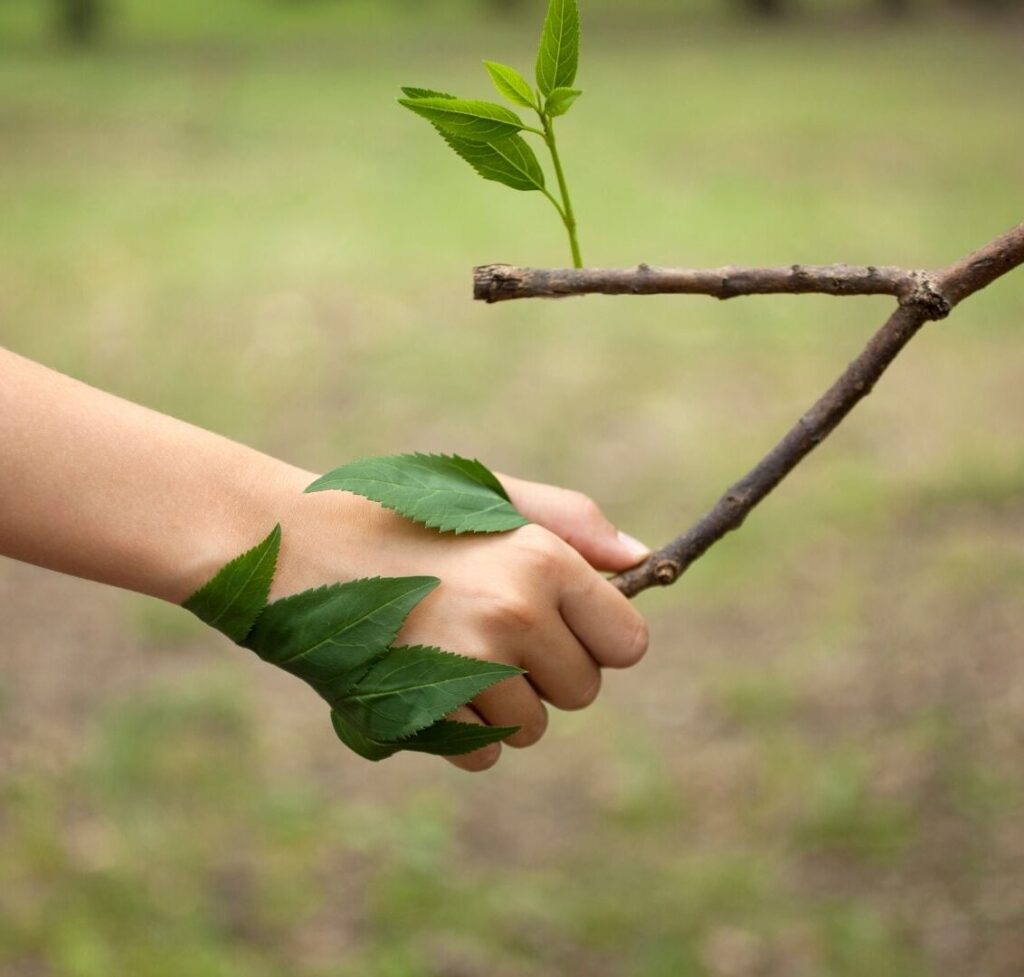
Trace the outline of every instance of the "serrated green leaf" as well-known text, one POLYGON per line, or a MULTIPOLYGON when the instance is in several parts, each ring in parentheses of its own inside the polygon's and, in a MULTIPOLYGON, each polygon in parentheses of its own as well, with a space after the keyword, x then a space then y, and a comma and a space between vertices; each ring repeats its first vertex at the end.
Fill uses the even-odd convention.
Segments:
MULTIPOLYGON (((440 581, 433 577, 373 578, 320 587, 266 605, 280 545, 281 531, 278 525, 260 544, 230 562, 184 603, 187 608, 266 660, 305 680, 332 705, 332 720, 338 737, 360 756, 378 761, 400 750, 445 754, 465 753, 514 733, 518 727, 496 728, 449 722, 441 719, 491 685, 523 672, 514 666, 477 660, 422 646, 396 648, 391 645, 409 613, 440 581)), ((411 456, 421 466, 443 462, 450 480, 455 472, 479 490, 507 503, 506 493, 493 474, 477 462, 454 457, 411 456)))
POLYGON ((266 538, 254 547, 229 562, 211 579, 186 599, 182 606, 235 642, 241 643, 253 626, 266 604, 274 574, 280 546, 281 528, 278 524, 266 538))
POLYGON ((564 87, 560 87, 551 92, 546 99, 545 111, 548 116, 555 117, 566 114, 578 97, 582 94, 581 90, 564 87))
POLYGON ((367 760, 378 761, 388 758, 401 748, 398 744, 375 741, 363 733, 357 726, 350 722, 340 713, 336 710, 332 710, 331 715, 332 724, 338 738, 355 753, 367 760))
POLYGON ((455 99, 455 95, 439 91, 409 86, 402 86, 400 90, 410 99, 434 98, 455 99))
POLYGON ((484 101, 455 98, 444 96, 427 96, 398 99, 399 103, 410 109, 453 136, 479 142, 485 142, 513 135, 525 127, 525 123, 513 112, 503 106, 484 101))
POLYGON ((571 87, 576 76, 579 56, 580 24, 579 10, 576 0, 550 0, 542 31, 536 66, 536 80, 541 91, 546 97, 559 87, 571 87))
POLYGON ((498 479, 478 461, 443 455, 408 454, 357 461, 329 472, 307 487, 306 491, 344 490, 372 499, 410 519, 443 532, 498 532, 514 529, 529 523, 514 509, 498 479))
POLYGON ((445 756, 462 755, 502 740, 518 731, 520 726, 496 727, 479 724, 441 720, 409 737, 400 740, 384 742, 368 737, 334 709, 331 714, 332 724, 339 739, 361 757, 375 762, 385 759, 402 750, 445 756))
POLYGON ((448 145, 484 179, 500 183, 513 189, 523 191, 543 190, 545 185, 544 174, 534 152, 521 136, 515 135, 487 143, 474 142, 458 138, 438 129, 439 133, 448 145))
POLYGON ((265 660, 286 670, 307 682, 330 702, 346 692, 370 662, 390 647, 409 612, 441 582, 436 577, 415 576, 409 577, 364 579, 310 590, 274 602, 266 607, 244 644, 265 660))
POLYGON ((518 731, 520 726, 502 727, 495 727, 487 725, 440 720, 410 737, 399 741, 395 745, 404 750, 440 755, 458 755, 468 753, 485 746, 502 740, 518 731))
POLYGON ((498 92, 513 103, 528 108, 534 108, 536 104, 536 98, 532 88, 520 72, 514 68, 495 62, 484 60, 484 64, 498 92))
POLYGON ((487 688, 505 679, 522 673, 522 669, 502 663, 479 660, 424 646, 392 648, 372 662, 341 701, 333 703, 335 709, 372 739, 386 741, 411 735, 449 714, 487 688))

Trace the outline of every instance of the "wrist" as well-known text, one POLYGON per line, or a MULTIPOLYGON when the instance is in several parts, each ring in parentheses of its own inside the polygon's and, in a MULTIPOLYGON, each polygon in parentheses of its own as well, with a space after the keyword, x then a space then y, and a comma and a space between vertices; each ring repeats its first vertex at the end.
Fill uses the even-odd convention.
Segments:
POLYGON ((305 490, 318 475, 254 451, 226 470, 224 482, 214 490, 218 501, 212 518, 200 519, 190 531, 191 543, 167 594, 156 594, 180 604, 232 560, 262 540, 276 524, 281 526, 281 543, 269 597, 270 601, 319 585, 378 575, 401 575, 400 563, 388 559, 388 541, 397 535, 402 538, 426 535, 377 503, 344 491, 307 494, 305 490))
POLYGON ((179 605, 215 575, 223 566, 264 538, 275 525, 284 521, 305 487, 317 476, 258 452, 243 448, 235 458, 225 460, 209 487, 209 497, 185 530, 179 556, 153 595, 179 605))

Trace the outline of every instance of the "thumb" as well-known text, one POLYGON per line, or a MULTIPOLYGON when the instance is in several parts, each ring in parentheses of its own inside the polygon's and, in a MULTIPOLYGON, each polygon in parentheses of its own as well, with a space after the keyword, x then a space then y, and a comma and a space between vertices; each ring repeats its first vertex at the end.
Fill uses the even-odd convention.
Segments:
POLYGON ((506 490, 513 505, 524 517, 554 533, 578 551, 595 569, 618 572, 632 567, 647 557, 651 551, 649 547, 623 532, 618 531, 596 503, 583 493, 554 486, 498 475, 499 479, 506 490))

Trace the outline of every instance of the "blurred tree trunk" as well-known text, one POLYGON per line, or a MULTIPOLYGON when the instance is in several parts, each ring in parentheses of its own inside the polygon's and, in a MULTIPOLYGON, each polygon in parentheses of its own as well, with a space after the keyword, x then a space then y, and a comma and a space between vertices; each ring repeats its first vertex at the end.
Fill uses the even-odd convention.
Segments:
POLYGON ((64 40, 79 45, 91 43, 98 35, 103 21, 102 0, 57 0, 56 11, 56 26, 59 36, 64 40))

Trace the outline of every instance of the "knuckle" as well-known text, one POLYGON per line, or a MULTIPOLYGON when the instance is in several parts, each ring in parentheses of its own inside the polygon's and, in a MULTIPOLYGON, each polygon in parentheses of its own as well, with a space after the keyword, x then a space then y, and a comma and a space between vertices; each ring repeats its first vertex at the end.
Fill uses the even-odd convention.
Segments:
POLYGON ((504 594, 493 597, 487 601, 482 610, 485 625, 491 632, 519 631, 529 630, 533 625, 536 614, 534 607, 525 597, 509 594, 504 594))
POLYGON ((605 516, 599 505, 591 498, 584 493, 574 492, 574 506, 580 518, 587 524, 603 524, 605 521, 605 516))
POLYGON ((524 531, 519 540, 519 559, 524 570, 529 574, 552 570, 563 558, 563 544, 554 534, 540 527, 524 527, 533 531, 528 533, 524 531))
POLYGON ((453 759, 455 765, 469 772, 482 772, 489 769, 495 765, 500 757, 501 749, 500 744, 494 744, 453 759))
POLYGON ((565 697, 564 701, 558 704, 561 709, 568 711, 578 711, 590 706, 598 696, 602 684, 600 671, 596 671, 590 682, 577 684, 565 697))
POLYGON ((521 728, 514 734, 506 738, 505 742, 510 746, 517 748, 525 748, 536 744, 544 735, 548 726, 548 716, 545 709, 536 717, 522 724, 521 728))
POLYGON ((571 502, 568 510, 571 516, 565 527, 565 531, 561 534, 567 543, 574 549, 578 550, 615 531, 597 503, 587 495, 571 490, 571 502))

